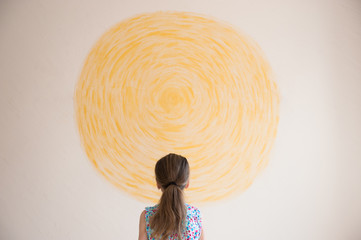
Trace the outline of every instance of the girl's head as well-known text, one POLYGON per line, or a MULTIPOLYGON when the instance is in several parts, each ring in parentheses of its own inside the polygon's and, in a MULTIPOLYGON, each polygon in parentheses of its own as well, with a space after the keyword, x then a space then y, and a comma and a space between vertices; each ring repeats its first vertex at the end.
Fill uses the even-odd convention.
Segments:
POLYGON ((155 169, 156 180, 158 188, 162 189, 162 195, 159 203, 157 212, 155 213, 150 222, 153 232, 152 237, 157 238, 168 239, 169 235, 175 233, 180 237, 185 225, 186 215, 186 210, 183 193, 183 189, 188 187, 189 181, 189 165, 187 160, 185 157, 172 153, 171 153, 161 158, 156 164, 155 169))
POLYGON ((188 186, 189 174, 189 167, 187 159, 183 156, 171 153, 161 158, 156 164, 155 169, 155 174, 158 188, 164 191, 169 187, 177 187, 182 190, 188 186))

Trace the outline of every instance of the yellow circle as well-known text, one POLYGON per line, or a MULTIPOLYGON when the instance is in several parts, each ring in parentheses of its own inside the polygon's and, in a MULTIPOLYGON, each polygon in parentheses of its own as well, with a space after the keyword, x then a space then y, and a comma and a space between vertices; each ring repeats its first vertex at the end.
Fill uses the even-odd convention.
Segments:
POLYGON ((154 173, 155 162, 163 156, 171 152, 183 155, 189 160, 191 169, 190 187, 186 192, 188 202, 203 202, 214 201, 240 193, 249 187, 259 172, 266 166, 276 135, 279 116, 279 94, 277 86, 273 79, 270 67, 257 44, 251 39, 240 33, 228 24, 207 16, 187 12, 162 11, 143 14, 124 20, 109 30, 101 37, 88 55, 75 91, 75 112, 82 144, 89 159, 104 177, 122 190, 143 201, 158 201, 160 193, 155 186, 154 173))

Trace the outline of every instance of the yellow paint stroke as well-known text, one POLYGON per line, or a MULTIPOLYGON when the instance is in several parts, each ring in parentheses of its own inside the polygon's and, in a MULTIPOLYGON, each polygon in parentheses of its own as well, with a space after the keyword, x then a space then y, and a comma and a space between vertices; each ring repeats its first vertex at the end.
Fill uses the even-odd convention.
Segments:
POLYGON ((265 59, 261 50, 253 40, 237 31, 229 25, 207 16, 186 12, 154 12, 135 16, 121 22, 109 30, 101 37, 88 55, 75 91, 75 111, 82 144, 89 159, 104 177, 119 188, 141 200, 155 202, 159 199, 160 193, 155 186, 154 175, 154 165, 159 158, 170 152, 181 154, 188 158, 191 168, 191 186, 186 192, 187 201, 197 203, 215 201, 241 193, 251 185, 257 175, 267 164, 270 151, 275 140, 279 118, 279 93, 269 65, 265 59))

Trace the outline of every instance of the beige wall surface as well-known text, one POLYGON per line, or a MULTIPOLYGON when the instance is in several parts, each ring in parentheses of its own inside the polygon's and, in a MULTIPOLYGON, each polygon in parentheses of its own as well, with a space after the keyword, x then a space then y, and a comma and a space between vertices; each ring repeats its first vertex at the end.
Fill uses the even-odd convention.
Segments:
POLYGON ((357 1, 268 1, 264 0, 248 1, 204 1, 146 0, 123 1, 0 1, 0 239, 8 240, 43 239, 137 239, 139 214, 149 203, 140 201, 115 187, 98 173, 87 157, 81 145, 74 112, 74 89, 88 53, 102 34, 117 23, 136 14, 165 10, 187 11, 213 16, 235 26, 250 36, 260 45, 271 65, 280 91, 280 117, 277 134, 268 165, 247 190, 236 197, 200 205, 203 215, 207 239, 285 239, 299 240, 310 239, 345 240, 361 239, 361 93, 361 3, 357 1))

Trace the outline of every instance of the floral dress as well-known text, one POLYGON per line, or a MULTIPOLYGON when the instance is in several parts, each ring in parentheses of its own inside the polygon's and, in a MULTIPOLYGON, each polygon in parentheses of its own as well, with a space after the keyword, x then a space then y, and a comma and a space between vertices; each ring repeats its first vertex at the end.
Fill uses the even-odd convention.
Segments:
MULTIPOLYGON (((185 204, 187 209, 186 224, 185 223, 186 228, 184 232, 183 233, 183 238, 181 239, 188 240, 195 240, 200 239, 202 226, 202 222, 201 215, 199 209, 195 207, 188 204, 185 204)), ((156 213, 158 204, 154 206, 145 208, 145 212, 146 228, 147 236, 149 240, 156 240, 155 238, 151 238, 152 228, 151 230, 149 221, 151 217, 152 216, 156 213)), ((178 239, 175 233, 169 237, 169 240, 173 240, 178 239)))

